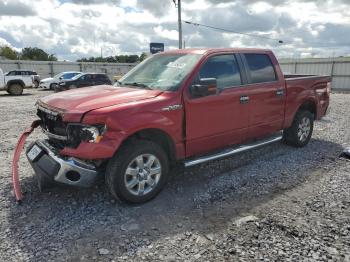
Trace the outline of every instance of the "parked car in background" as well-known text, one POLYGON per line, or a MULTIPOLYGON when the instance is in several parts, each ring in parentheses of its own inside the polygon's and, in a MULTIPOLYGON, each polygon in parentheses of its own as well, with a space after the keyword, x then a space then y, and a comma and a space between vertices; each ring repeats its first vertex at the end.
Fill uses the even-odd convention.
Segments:
POLYGON ((122 75, 114 75, 112 80, 113 80, 114 83, 118 81, 120 80, 118 79, 120 79, 124 76, 122 75))
POLYGON ((7 76, 23 76, 23 77, 27 76, 31 76, 33 79, 33 83, 35 88, 37 88, 39 85, 40 81, 40 77, 37 73, 37 72, 29 70, 13 70, 6 73, 4 74, 7 76))
POLYGON ((23 93, 23 89, 27 87, 33 87, 33 83, 34 79, 32 75, 18 75, 14 74, 8 75, 3 73, 2 69, 0 67, 0 90, 4 90, 8 92, 9 94, 14 95, 20 95, 23 93))
POLYGON ((75 71, 70 71, 68 72, 63 72, 58 74, 53 77, 42 79, 39 84, 39 87, 44 88, 51 89, 53 90, 56 85, 62 80, 68 80, 79 74, 81 74, 81 72, 75 71))
POLYGON ((58 85, 55 87, 55 91, 57 92, 71 89, 84 87, 100 85, 111 85, 112 83, 111 81, 106 74, 100 73, 83 73, 78 75, 77 75, 71 79, 63 81, 60 81, 58 85))
POLYGON ((180 161, 187 167, 224 157, 282 140, 295 147, 302 147, 307 145, 312 135, 314 121, 322 118, 327 112, 331 87, 331 78, 327 76, 303 75, 284 75, 273 53, 269 50, 255 49, 233 49, 182 49, 160 53, 140 63, 117 82, 117 86, 101 86, 68 91, 63 94, 54 94, 41 98, 37 103, 37 112, 43 132, 47 135, 48 140, 38 140, 29 146, 27 152, 28 159, 39 178, 39 184, 45 181, 84 187, 93 185, 98 177, 104 176, 108 189, 114 197, 130 202, 139 203, 149 200, 158 194, 166 182, 170 168, 180 161))

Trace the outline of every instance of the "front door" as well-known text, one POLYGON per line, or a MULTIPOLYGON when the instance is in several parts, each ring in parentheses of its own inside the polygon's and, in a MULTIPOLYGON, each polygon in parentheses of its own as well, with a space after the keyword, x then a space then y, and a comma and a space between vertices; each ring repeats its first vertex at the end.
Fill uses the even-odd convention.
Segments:
POLYGON ((86 74, 82 76, 79 80, 77 84, 78 87, 84 87, 91 86, 95 85, 93 83, 92 75, 90 74, 86 74))
POLYGON ((249 112, 247 104, 242 99, 245 87, 242 86, 242 79, 236 56, 232 54, 223 54, 209 57, 200 68, 196 78, 192 84, 196 84, 199 79, 210 78, 216 78, 217 82, 217 93, 202 97, 192 97, 188 89, 184 96, 186 124, 186 156, 188 157, 201 154, 241 142, 245 139, 248 126, 249 112))

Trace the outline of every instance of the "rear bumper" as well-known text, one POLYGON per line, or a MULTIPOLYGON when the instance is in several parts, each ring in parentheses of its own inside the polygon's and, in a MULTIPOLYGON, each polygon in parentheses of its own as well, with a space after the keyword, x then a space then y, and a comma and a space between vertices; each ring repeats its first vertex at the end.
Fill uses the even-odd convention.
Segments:
POLYGON ((33 168, 37 176, 40 185, 47 183, 57 183, 81 187, 89 187, 93 185, 96 181, 98 174, 98 172, 95 166, 73 157, 63 157, 59 155, 53 147, 49 145, 47 141, 43 140, 37 140, 28 147, 27 152, 27 158, 29 162, 33 168), (28 157, 28 153, 35 144, 43 151, 32 162, 28 157))

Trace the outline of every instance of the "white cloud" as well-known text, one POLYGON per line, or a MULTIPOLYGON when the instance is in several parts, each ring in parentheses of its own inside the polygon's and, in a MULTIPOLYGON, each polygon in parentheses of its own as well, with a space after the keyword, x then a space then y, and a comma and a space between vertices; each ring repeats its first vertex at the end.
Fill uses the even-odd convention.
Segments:
MULTIPOLYGON (((83 56, 98 56, 102 47, 104 55, 114 55, 124 53, 140 53, 149 49, 149 42, 164 42, 167 50, 177 48, 177 11, 171 0, 56 0, 37 0, 34 5, 32 0, 5 0, 0 3, 0 44, 8 44, 18 49, 28 46, 36 46, 56 55, 61 59, 74 60, 83 56)), ((325 56, 335 53, 340 55, 350 53, 350 46, 348 38, 350 31, 350 15, 349 2, 340 0, 316 1, 306 0, 256 0, 249 1, 239 0, 235 1, 225 0, 183 0, 183 19, 250 34, 257 34, 278 39, 282 39, 285 43, 281 45, 274 41, 221 32, 185 24, 183 26, 183 36, 187 47, 258 47, 271 48, 280 56, 304 56, 308 55, 325 56)))
POLYGON ((156 26, 158 27, 154 27, 154 32, 158 35, 164 38, 166 38, 172 40, 177 40, 178 38, 178 31, 176 30, 169 30, 165 29, 161 26, 156 26))
POLYGON ((0 37, 0 46, 11 46, 9 47, 13 46, 5 39, 0 37))

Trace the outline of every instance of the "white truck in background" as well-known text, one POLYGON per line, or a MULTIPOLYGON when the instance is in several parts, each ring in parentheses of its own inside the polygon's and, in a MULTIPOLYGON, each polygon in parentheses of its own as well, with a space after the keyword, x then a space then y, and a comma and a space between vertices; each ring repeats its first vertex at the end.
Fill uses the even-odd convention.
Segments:
POLYGON ((4 90, 6 91, 11 95, 20 95, 23 93, 23 89, 27 87, 33 87, 34 80, 33 76, 29 75, 10 75, 8 76, 4 74, 1 68, 0 69, 0 90, 4 90))

